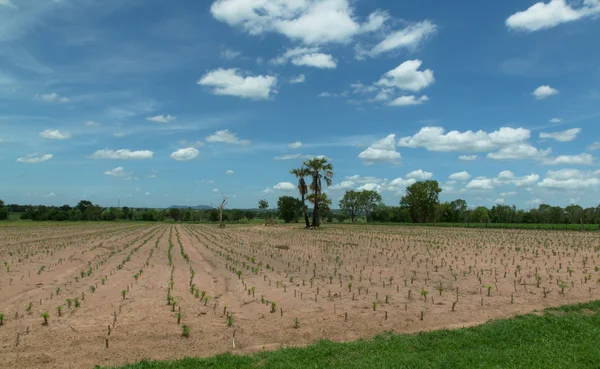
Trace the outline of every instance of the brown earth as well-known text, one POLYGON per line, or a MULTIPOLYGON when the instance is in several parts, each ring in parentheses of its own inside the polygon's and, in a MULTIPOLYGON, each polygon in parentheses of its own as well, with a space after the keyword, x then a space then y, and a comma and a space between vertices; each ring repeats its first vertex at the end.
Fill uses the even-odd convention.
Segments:
POLYGON ((408 332, 468 326, 548 307, 599 299, 600 235, 589 233, 364 226, 331 226, 318 232, 292 227, 230 227, 223 229, 208 225, 128 224, 93 224, 56 226, 0 226, 0 313, 4 313, 4 323, 0 328, 0 368, 91 368, 95 365, 115 365, 146 359, 174 359, 189 356, 206 356, 225 352, 244 353, 287 346, 306 345, 323 338, 339 341, 352 340, 389 331, 408 332), (182 325, 190 327, 190 337, 182 337, 182 325), (50 313, 48 325, 43 325, 42 312, 50 313), (180 310, 183 316, 179 325, 175 314, 180 310), (176 306, 166 304, 169 293, 176 306), (232 314, 231 327, 226 323, 228 314, 232 314), (59 305, 63 306, 61 317, 56 310, 59 305), (81 307, 73 306, 77 297, 81 307))

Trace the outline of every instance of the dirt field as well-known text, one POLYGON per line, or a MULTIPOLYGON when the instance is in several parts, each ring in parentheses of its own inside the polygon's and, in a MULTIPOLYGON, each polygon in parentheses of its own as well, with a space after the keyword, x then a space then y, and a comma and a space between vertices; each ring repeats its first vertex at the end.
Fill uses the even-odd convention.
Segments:
POLYGON ((96 365, 115 365, 147 359, 166 359, 210 355, 224 352, 245 353, 284 346, 308 344, 320 339, 351 340, 390 331, 407 332, 465 326, 552 306, 600 299, 600 234, 590 233, 425 228, 374 226, 331 226, 319 231, 307 231, 296 226, 263 227, 259 226, 217 228, 213 226, 121 223, 92 223, 88 224, 0 226, 0 314, 5 314, 0 329, 0 368, 90 368, 96 365), (182 325, 190 326, 189 337, 182 337, 182 325), (48 325, 43 324, 42 312, 49 312, 48 325), (63 306, 59 317, 57 306, 63 306))

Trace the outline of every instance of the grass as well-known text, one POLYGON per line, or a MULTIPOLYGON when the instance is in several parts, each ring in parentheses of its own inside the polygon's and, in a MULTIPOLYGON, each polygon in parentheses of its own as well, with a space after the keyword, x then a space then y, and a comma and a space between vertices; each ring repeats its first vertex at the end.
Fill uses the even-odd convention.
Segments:
POLYGON ((430 368, 598 368, 600 361, 600 345, 596 344, 600 333, 600 301, 587 303, 548 309, 542 314, 529 314, 510 319, 492 321, 479 326, 454 330, 442 330, 409 335, 385 334, 372 339, 345 343, 322 341, 304 348, 288 348, 270 352, 262 352, 249 356, 237 356, 229 353, 207 358, 189 358, 171 361, 148 361, 116 367, 120 369, 151 369, 160 368, 173 369, 212 368, 430 368))

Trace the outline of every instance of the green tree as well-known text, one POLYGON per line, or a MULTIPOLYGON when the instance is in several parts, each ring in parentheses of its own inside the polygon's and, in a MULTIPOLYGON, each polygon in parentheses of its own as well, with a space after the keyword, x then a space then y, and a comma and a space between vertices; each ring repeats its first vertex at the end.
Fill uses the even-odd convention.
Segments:
POLYGON ((431 180, 419 181, 406 188, 406 195, 400 200, 400 205, 408 207, 411 218, 415 222, 421 223, 434 220, 436 209, 439 203, 439 195, 442 191, 437 181, 431 180))
POLYGON ((317 202, 314 200, 317 198, 315 194, 313 193, 308 196, 309 203, 310 201, 312 204, 317 206, 319 210, 319 212, 325 216, 330 212, 330 207, 332 203, 332 202, 329 198, 326 193, 322 193, 318 196, 319 201, 317 202))
POLYGON ((487 208, 483 206, 479 206, 472 211, 471 215, 471 219, 473 222, 482 223, 487 223, 489 220, 489 212, 487 208))
POLYGON ((277 206, 278 206, 279 216, 283 219, 285 223, 289 223, 293 221, 297 221, 300 214, 301 214, 303 206, 301 201, 293 197, 289 196, 281 196, 278 201, 277 206))
POLYGON ((4 206, 4 201, 0 199, 0 220, 3 220, 8 219, 8 208, 4 206))
POLYGON ((327 196, 323 197, 322 188, 322 180, 324 180, 327 186, 331 186, 334 173, 332 164, 328 162, 327 158, 320 157, 322 158, 315 158, 305 161, 304 165, 307 169, 309 176, 313 179, 310 186, 311 192, 312 190, 313 201, 310 201, 314 204, 313 211, 313 227, 320 227, 320 205, 326 202, 327 196))
POLYGON ((300 168, 291 170, 291 174, 293 174, 298 180, 298 190, 301 196, 302 208, 303 213, 305 221, 306 228, 309 228, 310 226, 307 207, 306 204, 306 197, 308 193, 308 187, 304 178, 310 175, 309 171, 303 166, 300 168))
POLYGON ((352 223, 354 223, 357 215, 360 209, 360 203, 359 192, 352 190, 347 190, 339 203, 340 209, 344 210, 350 218, 352 223))
POLYGON ((373 190, 364 190, 359 193, 359 199, 360 207, 364 212, 366 221, 368 221, 370 214, 375 208, 379 204, 382 202, 382 198, 380 194, 373 190))
POLYGON ((83 214, 85 214, 85 211, 89 208, 87 207, 93 206, 93 203, 90 201, 86 200, 82 200, 76 205, 76 209, 77 209, 83 214))

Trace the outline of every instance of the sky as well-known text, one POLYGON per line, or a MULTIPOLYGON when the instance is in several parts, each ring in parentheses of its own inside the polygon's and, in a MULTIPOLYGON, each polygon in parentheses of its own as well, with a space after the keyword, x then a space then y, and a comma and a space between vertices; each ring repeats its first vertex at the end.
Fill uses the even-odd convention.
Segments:
POLYGON ((600 140, 600 0, 503 1, 283 0, 0 0, 0 198, 7 203, 61 205, 85 199, 104 206, 167 207, 171 205, 216 205, 227 195, 229 207, 251 208, 263 197, 274 207, 280 195, 296 196, 296 180, 288 172, 312 156, 326 156, 334 166, 334 185, 327 190, 335 205, 347 189, 376 189, 388 205, 397 205, 406 187, 418 180, 436 179, 443 190, 440 200, 466 199, 470 206, 504 204, 531 209, 539 204, 596 206, 600 201, 600 173, 597 157, 600 140))

